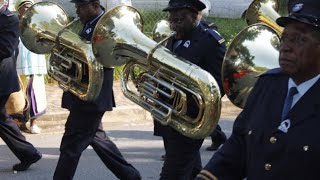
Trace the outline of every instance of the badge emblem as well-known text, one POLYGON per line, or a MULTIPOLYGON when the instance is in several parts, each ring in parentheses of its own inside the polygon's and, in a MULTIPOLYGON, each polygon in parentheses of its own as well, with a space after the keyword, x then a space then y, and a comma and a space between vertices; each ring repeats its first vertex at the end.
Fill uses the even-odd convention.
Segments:
POLYGON ((187 48, 190 46, 190 40, 189 40, 185 42, 183 46, 187 48))
POLYGON ((90 28, 86 29, 86 33, 89 34, 92 30, 93 29, 90 28))
POLYGON ((292 12, 297 13, 295 12, 299 12, 303 7, 303 4, 301 3, 297 4, 295 4, 292 9, 292 12))

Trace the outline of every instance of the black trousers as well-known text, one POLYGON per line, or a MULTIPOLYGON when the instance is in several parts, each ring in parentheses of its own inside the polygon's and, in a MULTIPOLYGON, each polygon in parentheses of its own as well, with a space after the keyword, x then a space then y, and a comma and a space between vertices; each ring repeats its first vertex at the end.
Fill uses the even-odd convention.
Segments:
POLYGON ((182 135, 170 127, 166 127, 163 134, 164 146, 165 146, 166 156, 162 169, 160 176, 160 180, 189 180, 194 179, 197 174, 201 171, 202 167, 201 159, 199 150, 204 140, 205 139, 192 139, 182 135))
POLYGON ((9 95, 0 96, 0 136, 14 154, 20 161, 25 161, 29 159, 34 155, 36 154, 37 150, 31 143, 27 142, 25 137, 21 134, 20 130, 16 124, 12 119, 6 112, 5 105, 8 99, 9 95))
POLYGON ((219 143, 226 140, 226 136, 224 132, 222 130, 219 124, 215 127, 217 128, 210 134, 211 139, 213 143, 219 143))
POLYGON ((67 180, 72 179, 74 175, 81 155, 84 150, 90 145, 91 145, 99 157, 107 167, 109 169, 120 179, 137 179, 138 176, 140 176, 139 172, 130 164, 125 160, 116 146, 108 137, 104 131, 101 124, 101 120, 105 112, 88 112, 73 110, 71 110, 65 125, 65 132, 62 138, 60 149, 60 155, 58 163, 56 167, 53 179, 56 180, 67 180))

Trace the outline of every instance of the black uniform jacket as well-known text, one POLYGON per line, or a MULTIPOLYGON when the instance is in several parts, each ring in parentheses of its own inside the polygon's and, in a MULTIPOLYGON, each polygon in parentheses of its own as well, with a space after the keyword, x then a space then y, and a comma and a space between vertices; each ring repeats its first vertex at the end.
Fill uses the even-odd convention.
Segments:
POLYGON ((233 131, 231 136, 221 149, 215 153, 205 168, 222 180, 241 179, 245 177, 249 180, 301 180, 299 179, 313 180, 320 179, 319 167, 320 157, 320 142, 319 138, 320 116, 320 79, 313 85, 290 110, 288 117, 292 122, 287 134, 277 129, 281 121, 281 115, 287 93, 289 77, 281 73, 281 69, 273 69, 259 77, 257 82, 248 99, 245 107, 234 123, 233 131))
POLYGON ((15 63, 13 58, 14 52, 18 44, 18 18, 7 9, 0 13, 0 95, 7 95, 20 90, 20 88, 16 70, 15 63))
MULTIPOLYGON (((224 43, 223 39, 218 33, 212 29, 204 26, 200 23, 194 31, 190 33, 188 37, 182 41, 180 45, 176 49, 172 48, 174 47, 175 40, 172 38, 168 39, 167 48, 176 55, 185 59, 199 66, 203 69, 210 73, 216 80, 220 88, 221 96, 223 96, 224 92, 222 87, 221 72, 223 58, 226 50, 224 43)), ((155 126, 154 130, 156 135, 161 135, 164 127, 166 127, 155 121, 155 126)), ((188 105, 188 112, 194 111, 190 109, 196 105, 188 105)))
MULTIPOLYGON (((84 101, 80 99, 68 91, 63 93, 62 103, 62 107, 70 110, 73 109, 88 111, 94 111, 98 112, 111 111, 114 106, 115 108, 115 104, 113 92, 113 79, 114 69, 112 68, 104 68, 104 76, 102 88, 99 95, 98 96, 94 101, 84 101)), ((80 32, 79 36, 83 38, 83 39, 87 41, 91 41, 92 34, 95 27, 98 21, 101 17, 101 16, 91 23, 87 23, 87 26, 84 26, 83 30, 80 32)))

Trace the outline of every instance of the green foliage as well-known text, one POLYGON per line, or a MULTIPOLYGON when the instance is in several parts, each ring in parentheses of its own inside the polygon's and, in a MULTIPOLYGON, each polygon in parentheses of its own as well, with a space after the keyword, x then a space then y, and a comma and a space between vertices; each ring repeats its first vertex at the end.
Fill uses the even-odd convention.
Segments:
POLYGON ((144 32, 147 36, 151 37, 154 26, 157 22, 161 20, 166 19, 167 15, 168 14, 162 11, 154 11, 140 10, 141 15, 144 22, 144 32))
POLYGON ((244 19, 231 19, 223 18, 209 17, 208 16, 207 21, 215 23, 215 24, 218 28, 218 31, 226 41, 227 47, 233 39, 240 31, 244 29, 247 25, 244 19))

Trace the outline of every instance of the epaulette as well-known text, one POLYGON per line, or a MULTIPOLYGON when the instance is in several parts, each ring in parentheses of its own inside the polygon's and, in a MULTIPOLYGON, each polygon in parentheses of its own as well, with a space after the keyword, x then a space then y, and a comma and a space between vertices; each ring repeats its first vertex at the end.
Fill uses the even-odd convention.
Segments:
POLYGON ((207 28, 206 31, 208 31, 210 35, 211 35, 216 39, 219 44, 223 44, 225 41, 225 39, 221 37, 221 35, 215 30, 211 28, 207 28))
POLYGON ((282 74, 282 72, 281 68, 273 68, 275 69, 271 69, 259 75, 258 76, 258 77, 262 76, 271 75, 277 75, 282 74))

